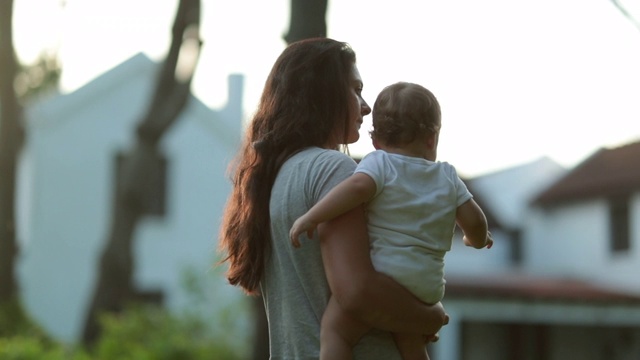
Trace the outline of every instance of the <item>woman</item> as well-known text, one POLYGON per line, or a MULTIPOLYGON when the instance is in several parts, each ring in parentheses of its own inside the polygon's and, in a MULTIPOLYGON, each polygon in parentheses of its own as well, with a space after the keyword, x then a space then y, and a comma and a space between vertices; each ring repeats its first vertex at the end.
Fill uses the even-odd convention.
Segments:
POLYGON ((363 83, 356 65, 355 54, 348 44, 325 38, 299 41, 287 47, 276 61, 267 79, 258 108, 247 130, 244 142, 234 165, 233 188, 222 222, 220 245, 229 266, 227 276, 231 284, 242 287, 248 294, 262 294, 269 323, 271 359, 317 359, 319 355, 321 318, 331 294, 347 313, 376 329, 363 337, 354 350, 355 359, 401 359, 389 332, 403 332, 434 335, 447 320, 441 304, 429 306, 421 302, 389 277, 376 272, 371 263, 365 217, 363 208, 356 208, 318 227, 317 240, 300 249, 294 249, 289 242, 289 230, 295 219, 303 214, 333 187, 352 174, 356 164, 350 157, 337 150, 339 146, 357 142, 363 117, 372 111, 361 95, 363 83))

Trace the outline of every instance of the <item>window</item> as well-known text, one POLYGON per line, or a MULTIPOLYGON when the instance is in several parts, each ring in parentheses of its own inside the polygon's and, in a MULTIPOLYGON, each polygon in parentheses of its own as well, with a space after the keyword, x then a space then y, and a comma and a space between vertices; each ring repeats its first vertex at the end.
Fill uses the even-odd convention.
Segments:
POLYGON ((630 250, 630 220, 629 199, 625 196, 621 197, 617 197, 610 199, 609 206, 609 226, 611 250, 614 252, 620 252, 630 250))

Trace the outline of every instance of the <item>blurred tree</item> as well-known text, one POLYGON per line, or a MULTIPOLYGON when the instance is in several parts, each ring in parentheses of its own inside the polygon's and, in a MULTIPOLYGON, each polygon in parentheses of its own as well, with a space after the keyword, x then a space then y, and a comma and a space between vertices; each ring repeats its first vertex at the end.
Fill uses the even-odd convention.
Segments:
POLYGON ((157 146, 162 137, 176 121, 186 104, 191 93, 190 86, 200 52, 201 42, 199 35, 200 15, 200 0, 180 0, 172 31, 172 40, 168 54, 159 73, 154 93, 147 111, 138 124, 135 147, 119 158, 115 183, 110 232, 101 256, 98 271, 98 279, 86 318, 83 333, 83 344, 92 345, 100 334, 99 317, 102 312, 116 313, 121 312, 131 303, 143 301, 159 301, 162 294, 152 294, 151 298, 137 291, 132 280, 134 265, 132 250, 134 232, 139 221, 143 216, 160 215, 164 212, 162 199, 164 198, 164 177, 165 161, 157 146))
POLYGON ((58 86, 61 71, 56 52, 46 52, 41 54, 34 64, 25 66, 18 63, 13 42, 13 0, 2 0, 0 4, 0 198, 0 336, 6 336, 20 332, 20 329, 31 327, 32 323, 26 315, 18 299, 18 284, 15 274, 15 264, 19 250, 16 228, 15 209, 17 158, 25 140, 24 117, 21 103, 58 86))
POLYGON ((296 41, 308 38, 319 37, 326 37, 327 32, 326 17, 326 13, 328 4, 328 0, 291 0, 290 5, 290 21, 288 33, 284 37, 285 41, 289 44, 296 41))
MULTIPOLYGON (((328 0, 291 0, 290 5, 290 21, 288 33, 284 37, 285 41, 289 44, 299 40, 316 37, 326 37, 327 32, 326 19, 326 15, 328 0)), ((261 297, 254 297, 251 299, 256 321, 254 331, 254 344, 252 360, 258 360, 269 359, 269 344, 268 325, 263 302, 261 297)))
POLYGON ((0 175, 0 303, 4 304, 17 299, 17 282, 15 277, 14 266, 18 250, 16 235, 15 206, 16 171, 17 156, 24 142, 23 115, 23 110, 18 101, 14 87, 14 83, 18 70, 18 65, 15 54, 12 29, 13 15, 13 0, 2 0, 0 4, 0 175))
POLYGON ((26 65, 21 65, 14 82, 16 94, 21 103, 27 102, 55 91, 57 91, 62 70, 58 58, 57 51, 44 51, 39 56, 34 63, 26 65))
POLYGON ((611 1, 616 8, 630 21, 640 30, 640 21, 628 11, 626 7, 618 0, 611 0, 611 1))

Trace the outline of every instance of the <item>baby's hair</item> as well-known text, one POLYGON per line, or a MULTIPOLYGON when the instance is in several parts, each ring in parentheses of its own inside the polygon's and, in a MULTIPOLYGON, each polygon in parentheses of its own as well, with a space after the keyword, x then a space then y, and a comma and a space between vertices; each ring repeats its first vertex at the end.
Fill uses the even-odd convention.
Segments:
POLYGON ((419 135, 438 132, 441 124, 441 112, 439 103, 432 92, 420 85, 407 82, 398 82, 384 88, 377 97, 372 110, 373 130, 369 133, 373 139, 389 146, 401 146, 412 142, 419 135))

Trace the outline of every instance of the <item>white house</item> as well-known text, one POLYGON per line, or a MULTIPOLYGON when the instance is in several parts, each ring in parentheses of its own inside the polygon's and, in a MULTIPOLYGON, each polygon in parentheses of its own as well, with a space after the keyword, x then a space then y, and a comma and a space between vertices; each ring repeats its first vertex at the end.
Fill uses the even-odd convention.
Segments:
POLYGON ((527 231, 528 251, 527 267, 532 274, 546 275, 550 273, 584 278, 610 288, 640 294, 640 141, 611 149, 602 149, 592 155, 570 173, 538 196, 533 203, 534 209, 527 231), (581 256, 565 256, 568 251, 581 256))
POLYGON ((521 229, 523 229, 529 208, 528 204, 531 198, 568 171, 549 158, 544 157, 534 161, 496 172, 469 179, 464 179, 467 186, 483 209, 487 218, 490 229, 497 245, 489 251, 481 251, 463 246, 460 233, 453 244, 451 252, 446 256, 446 274, 456 277, 472 274, 492 274, 509 272, 521 262, 522 252, 521 229))
MULTIPOLYGON (((20 160, 19 191, 18 201, 20 250, 18 272, 22 298, 28 312, 53 336, 63 341, 74 342, 79 340, 97 275, 97 262, 109 235, 115 163, 118 154, 131 148, 134 140, 134 130, 147 108, 160 66, 139 53, 73 93, 57 96, 27 108, 27 142, 20 160)), ((228 103, 224 108, 214 111, 192 96, 186 108, 162 140, 160 147, 167 161, 165 212, 162 216, 145 218, 135 232, 135 266, 134 282, 140 290, 162 291, 165 304, 172 309, 180 309, 188 304, 189 296, 182 284, 186 272, 200 277, 213 295, 214 306, 222 307, 237 301, 241 295, 212 270, 216 257, 215 249, 219 220, 230 186, 226 172, 229 161, 239 145, 242 125, 243 77, 231 75, 228 86, 228 103)))
MULTIPOLYGON (((487 215, 495 242, 494 248, 479 250, 464 247, 458 237, 446 259, 447 288, 443 303, 452 320, 441 331, 441 340, 430 348, 433 360, 640 359, 640 146, 640 142, 614 149, 602 149, 573 169, 566 170, 547 158, 465 181, 487 215)), ((109 233, 114 171, 117 155, 133 146, 134 128, 146 109, 159 65, 138 54, 75 92, 43 101, 27 109, 27 143, 21 155, 18 202, 18 231, 21 248, 18 270, 22 298, 29 313, 52 335, 66 342, 78 341, 96 278, 97 262, 109 233)), ((240 142, 242 114, 242 77, 229 77, 229 103, 215 112, 194 98, 160 144, 168 165, 164 215, 145 219, 135 233, 135 282, 140 290, 162 291, 166 305, 177 311, 190 305, 189 294, 181 285, 186 273, 204 279, 212 307, 223 308, 241 303, 246 298, 214 270, 216 238, 221 213, 230 188, 226 168, 240 142)), ((250 312, 237 312, 234 321, 247 323, 250 312)))
POLYGON ((464 249, 454 248, 447 256, 447 292, 443 302, 452 320, 441 332, 441 340, 432 347, 432 357, 439 360, 514 359, 609 359, 640 359, 640 142, 613 149, 602 149, 567 173, 545 161, 522 166, 470 180, 470 188, 482 197, 478 200, 500 223, 500 234, 507 235, 508 242, 496 241, 495 248, 512 247, 509 251, 502 250, 495 254, 484 253, 464 254, 464 249), (491 262, 468 262, 471 256, 491 258, 491 262))

